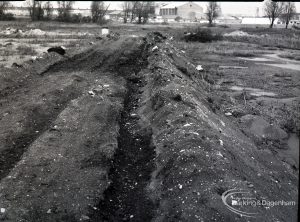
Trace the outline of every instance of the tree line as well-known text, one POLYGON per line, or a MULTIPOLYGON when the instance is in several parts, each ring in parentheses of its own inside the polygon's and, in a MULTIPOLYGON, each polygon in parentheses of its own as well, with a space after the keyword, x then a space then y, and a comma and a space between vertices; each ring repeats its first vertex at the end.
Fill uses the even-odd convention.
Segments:
MULTIPOLYGON (((54 10, 52 1, 41 1, 29 0, 27 3, 30 17, 32 21, 45 20, 49 20, 53 19, 53 13, 55 9, 57 11, 57 15, 56 19, 59 21, 68 22, 89 22, 99 23, 102 24, 106 22, 105 17, 107 14, 109 6, 105 4, 105 1, 93 1, 90 8, 91 12, 91 17, 86 17, 85 19, 79 14, 72 14, 71 11, 74 5, 75 1, 57 1, 57 6, 54 10)), ((136 21, 139 24, 148 22, 149 15, 154 14, 154 1, 124 1, 121 6, 123 11, 122 16, 124 23, 136 21)), ((273 28, 275 20, 279 17, 285 24, 286 28, 288 27, 290 20, 292 20, 296 12, 295 2, 282 2, 267 0, 264 4, 264 15, 270 19, 270 28, 273 28)), ((215 19, 221 14, 221 6, 216 2, 208 2, 205 14, 210 26, 214 24, 215 19)), ((5 12, 9 6, 9 2, 5 1, 0 1, 0 20, 8 20, 14 16, 8 15, 5 12)))
MULTIPOLYGON (((264 4, 264 15, 269 18, 270 22, 270 28, 273 28, 275 20, 279 18, 284 22, 285 26, 285 28, 288 28, 289 23, 293 18, 295 16, 296 10, 295 3, 289 1, 285 2, 281 2, 269 0, 267 0, 264 4)), ((209 2, 207 6, 207 9, 205 14, 210 26, 213 25, 214 20, 220 15, 221 9, 220 5, 216 2, 209 2)))
MULTIPOLYGON (((49 20, 54 19, 54 16, 53 16, 55 9, 57 13, 56 20, 66 22, 81 22, 84 18, 83 22, 92 22, 101 24, 105 23, 105 16, 107 15, 108 9, 110 5, 105 3, 105 1, 93 1, 90 6, 91 16, 82 17, 81 14, 75 14, 71 12, 73 8, 75 1, 56 1, 56 6, 54 10, 53 1, 44 1, 28 0, 26 5, 28 9, 30 17, 32 21, 49 20)), ((154 8, 153 6, 154 2, 148 1, 125 1, 122 3, 123 13, 123 19, 124 23, 131 22, 137 18, 137 23, 146 23, 148 20, 150 12, 154 14, 154 8)), ((4 16, 6 11, 10 5, 8 1, 0 1, 0 19, 4 16)))

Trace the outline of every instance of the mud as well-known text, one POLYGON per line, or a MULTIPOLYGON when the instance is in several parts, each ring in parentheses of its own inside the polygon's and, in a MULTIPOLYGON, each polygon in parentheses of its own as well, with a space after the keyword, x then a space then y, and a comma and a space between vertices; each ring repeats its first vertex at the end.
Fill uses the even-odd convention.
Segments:
POLYGON ((111 181, 109 188, 104 193, 104 199, 100 201, 91 216, 91 221, 151 221, 154 214, 155 205, 147 191, 147 187, 151 178, 151 174, 155 167, 154 163, 155 153, 155 149, 152 143, 152 135, 151 128, 139 125, 139 116, 136 112, 140 104, 140 93, 144 84, 144 77, 138 73, 147 66, 147 52, 144 48, 147 46, 142 44, 141 50, 132 55, 127 55, 127 62, 116 70, 119 74, 127 79, 127 93, 125 97, 123 110, 119 122, 118 148, 113 160, 112 167, 108 176, 111 181))

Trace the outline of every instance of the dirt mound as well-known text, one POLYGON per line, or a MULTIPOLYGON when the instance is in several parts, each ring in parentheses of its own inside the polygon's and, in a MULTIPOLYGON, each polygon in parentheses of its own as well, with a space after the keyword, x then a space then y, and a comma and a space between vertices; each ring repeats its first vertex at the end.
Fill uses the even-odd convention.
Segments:
POLYGON ((23 35, 28 36, 42 35, 46 35, 46 32, 39 29, 32 29, 30 30, 29 30, 23 33, 23 35))
MULTIPOLYGON (((190 62, 169 42, 156 44, 159 50, 149 56, 149 68, 139 75, 146 76, 147 84, 143 93, 139 114, 141 115, 141 125, 151 125, 153 133, 153 143, 156 148, 156 168, 148 188, 159 206, 154 221, 247 221, 240 214, 236 214, 229 210, 222 201, 222 195, 228 190, 234 189, 239 190, 246 190, 250 196, 259 200, 263 199, 274 200, 292 200, 296 202, 297 188, 297 177, 290 168, 274 157, 270 150, 258 150, 253 141, 246 136, 226 118, 217 114, 210 108, 209 103, 206 99, 209 95, 205 84, 200 81, 201 74, 193 70, 194 65, 190 62)), ((236 207, 237 210, 256 213, 257 219, 261 218, 265 221, 279 220, 296 221, 296 206, 267 208, 261 206, 254 209, 250 207, 236 207)))
POLYGON ((298 178, 294 171, 280 161, 267 149, 258 149, 254 142, 237 128, 230 120, 211 109, 209 98, 209 85, 195 65, 185 57, 184 53, 178 49, 160 33, 151 33, 143 38, 121 38, 115 41, 108 41, 101 45, 95 45, 84 52, 49 67, 39 76, 35 72, 29 75, 32 81, 26 82, 16 90, 8 91, 1 99, 0 137, 1 171, 0 194, 0 220, 7 221, 185 221, 248 221, 248 217, 240 216, 255 213, 255 219, 267 221, 297 221, 296 206, 279 206, 268 207, 260 205, 254 208, 241 206, 233 206, 231 202, 226 202, 224 195, 233 190, 246 191, 249 196, 258 200, 277 201, 295 201, 298 193, 298 178))
POLYGON ((238 36, 249 36, 247 37, 252 36, 254 35, 251 35, 246 32, 241 31, 237 30, 238 31, 234 31, 230 33, 225 33, 224 36, 235 36, 233 37, 238 36))

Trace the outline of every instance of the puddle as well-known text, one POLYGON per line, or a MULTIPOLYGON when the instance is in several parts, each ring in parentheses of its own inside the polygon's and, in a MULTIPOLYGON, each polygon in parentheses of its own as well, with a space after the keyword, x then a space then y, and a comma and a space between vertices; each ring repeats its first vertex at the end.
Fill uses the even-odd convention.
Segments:
POLYGON ((260 65, 264 65, 276 67, 285 69, 289 69, 293 70, 300 71, 300 62, 298 62, 298 61, 286 58, 283 58, 278 55, 281 53, 276 53, 272 54, 263 54, 263 57, 246 58, 242 57, 238 57, 239 59, 257 62, 275 62, 273 63, 256 63, 254 64, 260 65))
POLYGON ((273 103, 280 103, 289 104, 293 104, 293 102, 298 100, 300 98, 298 97, 292 97, 279 99, 279 98, 264 97, 263 97, 256 98, 256 101, 261 101, 273 103))
POLYGON ((247 90, 250 91, 256 91, 260 90, 260 89, 248 87, 234 86, 233 86, 229 88, 232 90, 237 91, 247 90))
POLYGON ((264 96, 268 96, 273 97, 277 95, 278 94, 272 93, 274 92, 270 92, 258 91, 260 92, 256 92, 250 93, 250 95, 257 96, 257 97, 264 96))
POLYGON ((277 95, 278 94, 276 94, 272 92, 268 92, 264 91, 261 89, 254 88, 248 87, 233 86, 229 88, 234 91, 241 91, 245 90, 247 91, 251 91, 250 95, 257 96, 257 97, 264 96, 268 96, 273 97, 277 95))
POLYGON ((249 58, 241 57, 237 57, 240 59, 251 61, 263 62, 272 61, 274 60, 266 58, 261 57, 249 58))
POLYGON ((276 64, 259 63, 255 63, 257 64, 270 66, 277 67, 285 69, 289 69, 293 70, 300 71, 300 64, 293 64, 289 63, 285 64, 281 64, 277 63, 278 64, 274 63, 276 64))

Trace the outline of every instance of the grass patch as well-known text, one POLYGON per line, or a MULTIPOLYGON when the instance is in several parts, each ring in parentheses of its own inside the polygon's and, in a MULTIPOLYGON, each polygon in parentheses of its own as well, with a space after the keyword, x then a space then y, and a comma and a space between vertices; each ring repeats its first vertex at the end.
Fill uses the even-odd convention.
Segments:
POLYGON ((224 37, 227 41, 240 42, 244 42, 248 43, 257 44, 266 47, 274 47, 292 49, 296 49, 300 50, 300 42, 299 38, 292 38, 284 37, 286 38, 268 35, 268 36, 263 37, 259 36, 255 37, 256 36, 230 36, 224 37))
POLYGON ((211 54, 212 55, 216 54, 217 55, 235 57, 254 57, 267 52, 260 46, 251 44, 236 42, 220 41, 209 43, 210 44, 204 43, 190 42, 186 43, 186 42, 179 41, 177 44, 179 47, 193 54, 192 57, 196 57, 197 55, 201 55, 203 56, 211 54))
POLYGON ((300 61, 300 53, 283 53, 285 54, 280 54, 277 56, 284 58, 293 59, 291 60, 296 60, 300 61))
POLYGON ((36 55, 37 53, 34 49, 33 47, 22 45, 21 45, 16 48, 18 49, 16 49, 18 54, 23 55, 36 55))
POLYGON ((208 28, 203 28, 198 26, 198 27, 191 29, 185 32, 182 38, 183 39, 187 42, 201 42, 205 43, 206 42, 210 42, 220 40, 222 40, 222 35, 219 33, 214 33, 208 28))

